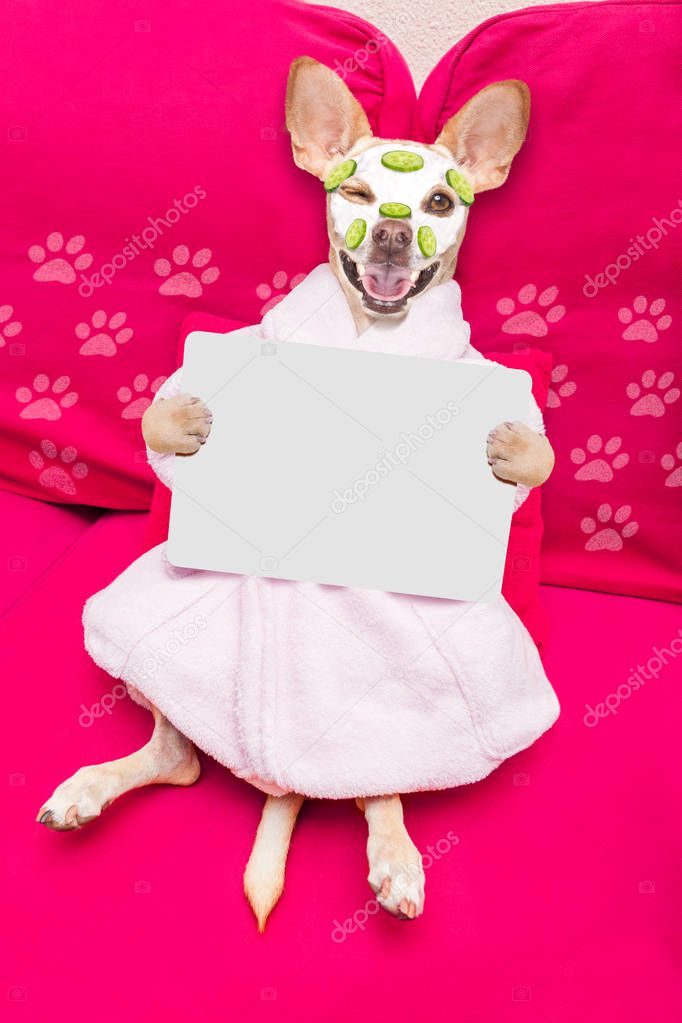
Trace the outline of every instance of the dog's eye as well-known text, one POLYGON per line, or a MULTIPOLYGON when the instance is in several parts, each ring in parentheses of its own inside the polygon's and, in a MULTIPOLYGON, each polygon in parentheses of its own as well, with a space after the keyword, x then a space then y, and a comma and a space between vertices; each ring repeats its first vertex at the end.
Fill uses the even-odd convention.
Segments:
POLYGON ((359 180, 349 179, 341 185, 338 191, 345 198, 350 201, 363 204, 369 204, 375 201, 375 197, 369 185, 359 180))
POLYGON ((442 192, 434 192, 427 201, 426 206, 427 211, 437 213, 446 213, 454 208, 454 203, 450 196, 442 192))

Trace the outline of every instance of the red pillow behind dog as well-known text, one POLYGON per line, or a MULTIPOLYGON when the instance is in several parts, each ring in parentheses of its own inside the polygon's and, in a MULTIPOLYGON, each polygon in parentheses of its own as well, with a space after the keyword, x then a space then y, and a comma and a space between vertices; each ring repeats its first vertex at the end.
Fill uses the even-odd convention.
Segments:
POLYGON ((0 446, 0 486, 34 498, 123 509, 148 509, 154 483, 140 439, 140 419, 165 377, 173 371, 179 326, 191 310, 229 310, 251 323, 259 320, 268 306, 325 257, 329 246, 323 213, 324 191, 295 167, 284 122, 286 77, 293 59, 307 53, 339 72, 363 105, 374 131, 386 137, 410 137, 417 99, 406 64, 384 34, 352 14, 291 0, 260 0, 258 4, 177 1, 136 18, 129 5, 98 1, 62 0, 58 8, 42 4, 37 32, 36 4, 14 4, 11 13, 11 46, 5 48, 4 87, 0 96, 3 130, 0 184, 5 203, 0 261, 0 446))
POLYGON ((682 106, 667 99, 679 94, 679 41, 682 30, 681 3, 644 2, 543 5, 497 17, 480 26, 447 53, 425 83, 419 99, 420 130, 426 141, 435 138, 449 117, 484 86, 495 80, 521 78, 529 85, 532 99, 529 133, 504 187, 478 196, 458 262, 457 276, 477 349, 488 357, 501 341, 529 343, 552 354, 553 370, 546 422, 556 454, 556 468, 545 489, 546 540, 542 579, 551 583, 678 601, 682 590, 682 545, 679 541, 682 458, 680 358, 682 219, 677 151, 682 130, 682 106))
MULTIPOLYGON (((513 516, 502 588, 503 594, 524 624, 539 647, 545 639, 546 622, 543 609, 539 599, 540 555, 543 530, 540 489, 536 487, 513 516)), ((509 368, 526 370, 531 376, 533 394, 540 410, 545 408, 550 381, 551 356, 532 348, 509 353, 489 352, 486 357, 509 368)), ((167 540, 171 492, 157 480, 147 532, 145 550, 167 540)), ((187 317, 182 325, 177 364, 182 364, 185 340, 192 331, 201 330, 219 333, 227 333, 244 327, 243 323, 203 313, 195 313, 187 317)))

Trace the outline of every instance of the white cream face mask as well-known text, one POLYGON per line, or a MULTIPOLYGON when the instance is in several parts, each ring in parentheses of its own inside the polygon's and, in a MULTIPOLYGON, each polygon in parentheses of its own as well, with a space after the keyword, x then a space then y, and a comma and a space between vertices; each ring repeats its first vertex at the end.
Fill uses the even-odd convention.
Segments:
POLYGON ((394 311, 390 307, 402 306, 413 289, 423 290, 432 278, 420 280, 427 265, 435 270, 444 253, 454 245, 464 225, 467 210, 474 198, 469 181, 456 167, 452 158, 419 145, 399 142, 387 142, 367 149, 354 158, 348 158, 335 166, 325 180, 325 187, 330 194, 329 209, 334 229, 342 240, 342 261, 350 280, 357 288, 359 283, 377 311, 394 311), (381 248, 374 230, 380 224, 405 226, 410 229, 404 234, 394 227, 396 242, 392 249, 381 248), (352 201, 354 193, 363 198, 368 187, 371 201, 352 201), (352 258, 343 257, 344 250, 352 258))

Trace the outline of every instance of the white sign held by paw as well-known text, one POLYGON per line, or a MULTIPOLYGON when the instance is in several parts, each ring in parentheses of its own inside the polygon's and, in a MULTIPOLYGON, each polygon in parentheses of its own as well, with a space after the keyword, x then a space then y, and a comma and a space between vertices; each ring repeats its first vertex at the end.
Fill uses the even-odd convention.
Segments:
POLYGON ((472 601, 490 601, 500 594, 515 488, 494 478, 486 459, 486 436, 501 421, 525 418, 529 407, 531 388, 529 374, 487 362, 444 361, 305 344, 264 342, 255 329, 248 328, 225 335, 194 331, 186 341, 182 390, 201 397, 213 412, 213 428, 207 442, 196 455, 176 458, 168 550, 169 561, 176 566, 472 601))

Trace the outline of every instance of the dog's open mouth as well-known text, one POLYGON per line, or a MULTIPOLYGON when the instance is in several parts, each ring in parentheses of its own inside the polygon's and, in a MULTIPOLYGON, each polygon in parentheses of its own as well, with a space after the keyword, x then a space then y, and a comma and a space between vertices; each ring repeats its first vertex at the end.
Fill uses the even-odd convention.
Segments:
POLYGON ((401 311, 409 299, 417 295, 427 287, 439 268, 439 262, 434 262, 424 269, 415 277, 415 272, 391 263, 375 263, 360 266, 342 249, 340 256, 344 272, 351 285, 362 293, 364 306, 377 313, 389 314, 401 311))

